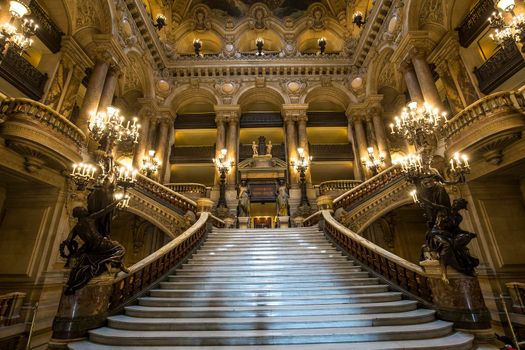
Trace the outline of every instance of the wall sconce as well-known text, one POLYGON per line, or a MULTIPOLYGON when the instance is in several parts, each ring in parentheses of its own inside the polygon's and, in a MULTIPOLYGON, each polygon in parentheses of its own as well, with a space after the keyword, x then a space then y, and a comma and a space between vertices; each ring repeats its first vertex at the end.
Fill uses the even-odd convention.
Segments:
POLYGON ((165 27, 167 23, 166 22, 166 18, 164 15, 160 14, 158 15, 157 16, 154 25, 159 31, 164 27, 165 27))
POLYGON ((261 56, 264 55, 263 50, 264 43, 264 39, 260 37, 259 36, 256 40, 256 44, 257 50, 258 51, 257 56, 261 56))
POLYGON ((155 159, 155 150, 150 150, 148 153, 148 157, 143 158, 143 164, 141 168, 141 172, 145 174, 148 177, 157 172, 161 163, 156 157, 155 159))
POLYGON ((202 47, 202 43, 201 40, 197 38, 198 39, 194 39, 193 44, 196 57, 197 56, 202 56, 202 53, 201 55, 200 51, 202 47))
POLYGON ((356 11, 353 16, 353 23, 359 27, 360 29, 365 23, 366 25, 366 20, 364 20, 364 16, 362 12, 358 11, 356 11))
POLYGON ((326 38, 324 37, 322 37, 318 39, 318 43, 321 55, 324 54, 326 48, 327 42, 326 38))

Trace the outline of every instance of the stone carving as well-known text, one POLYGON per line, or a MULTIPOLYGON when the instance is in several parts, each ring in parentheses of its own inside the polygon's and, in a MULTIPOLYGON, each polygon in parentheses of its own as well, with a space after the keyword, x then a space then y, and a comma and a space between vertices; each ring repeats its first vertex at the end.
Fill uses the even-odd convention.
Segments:
POLYGON ((425 0, 420 7, 421 9, 419 16, 419 26, 422 27, 428 23, 432 23, 443 24, 443 0, 425 0))
POLYGON ((235 94, 239 89, 241 85, 238 81, 230 80, 219 80, 214 86, 217 92, 222 99, 224 104, 231 104, 233 97, 235 94))
POLYGON ((253 141, 252 144, 252 148, 253 156, 258 156, 258 147, 255 141, 253 141))
POLYGON ((124 247, 119 243, 109 239, 109 224, 112 218, 113 212, 119 201, 108 202, 114 192, 108 187, 93 190, 88 197, 88 208, 78 206, 73 209, 73 216, 78 220, 66 239, 60 244, 60 255, 67 260, 66 266, 73 264, 64 292, 67 295, 73 294, 87 284, 93 278, 111 270, 112 267, 128 272, 124 265, 123 260, 125 253, 124 247), (78 236, 84 242, 80 249, 76 240, 78 236))
POLYGON ((288 216, 289 214, 289 197, 287 185, 283 179, 279 179, 279 186, 277 194, 277 216, 288 216))
POLYGON ((397 82, 395 70, 393 64, 390 64, 386 63, 381 71, 381 72, 378 79, 378 86, 381 87, 386 86, 394 88, 398 87, 397 86, 397 82))
POLYGON ((65 66, 63 61, 58 66, 57 71, 55 75, 52 83, 45 98, 43 103, 55 110, 57 110, 60 98, 66 86, 67 78, 69 71, 65 66))
POLYGON ((249 217, 250 215, 250 203, 251 205, 250 197, 250 193, 245 180, 242 180, 241 184, 239 188, 238 203, 238 217, 249 217))
POLYGON ((194 21, 193 25, 193 29, 196 31, 202 32, 210 29, 211 27, 211 23, 208 17, 208 12, 206 7, 204 6, 200 6, 194 9, 193 21, 194 21))
POLYGON ((77 1, 77 15, 76 22, 77 28, 88 26, 93 26, 98 27, 100 24, 96 3, 97 5, 98 1, 77 1))
POLYGON ((258 6, 253 8, 252 13, 253 18, 250 22, 250 26, 252 29, 259 30, 263 30, 268 28, 268 24, 266 18, 268 15, 265 8, 261 6, 258 6))
POLYGON ((270 140, 266 146, 266 155, 272 155, 272 141, 270 140))
POLYGON ((325 29, 325 17, 324 10, 321 6, 317 6, 313 8, 312 8, 310 17, 307 22, 310 29, 312 29, 318 31, 325 29))
POLYGON ((281 86, 284 92, 285 91, 290 97, 290 99, 292 103, 298 103, 300 102, 300 98, 305 90, 307 86, 307 80, 305 79, 297 79, 293 80, 285 80, 281 81, 281 86))

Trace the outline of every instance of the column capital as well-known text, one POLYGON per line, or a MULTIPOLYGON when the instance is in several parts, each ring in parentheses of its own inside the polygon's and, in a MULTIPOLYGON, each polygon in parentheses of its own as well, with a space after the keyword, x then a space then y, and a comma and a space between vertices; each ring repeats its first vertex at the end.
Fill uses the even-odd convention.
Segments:
POLYGON ((412 59, 416 55, 421 54, 425 54, 429 53, 434 46, 434 42, 430 38, 427 31, 409 31, 403 38, 396 49, 391 58, 391 61, 399 64, 403 61, 412 59))
POLYGON ((84 72, 87 67, 92 67, 94 63, 90 57, 86 54, 73 37, 69 36, 63 36, 61 40, 61 49, 62 59, 69 62, 78 70, 84 72))
POLYGON ((241 114, 241 110, 240 105, 214 105, 214 110, 216 114, 215 122, 235 123, 239 122, 241 114))
POLYGON ((88 46, 87 51, 91 53, 95 60, 101 61, 109 64, 113 64, 125 66, 129 64, 129 59, 122 49, 120 45, 112 35, 106 34, 97 34, 93 35, 93 39, 92 43, 88 46))
POLYGON ((406 72, 410 72, 414 71, 414 68, 411 61, 408 59, 404 59, 406 60, 401 61, 398 66, 399 70, 404 74, 408 73, 406 72))
POLYGON ((307 120, 307 114, 308 104, 283 104, 281 110, 281 114, 283 118, 284 121, 292 121, 307 120))
POLYGON ((436 66, 442 64, 446 64, 446 61, 459 59, 460 51, 459 36, 457 32, 453 31, 447 33, 440 41, 436 46, 432 53, 428 57, 428 62, 436 64, 436 66))
POLYGON ((349 106, 346 111, 345 114, 347 116, 348 122, 352 123, 365 120, 365 119, 367 112, 367 107, 366 103, 361 103, 359 104, 354 104, 349 106))

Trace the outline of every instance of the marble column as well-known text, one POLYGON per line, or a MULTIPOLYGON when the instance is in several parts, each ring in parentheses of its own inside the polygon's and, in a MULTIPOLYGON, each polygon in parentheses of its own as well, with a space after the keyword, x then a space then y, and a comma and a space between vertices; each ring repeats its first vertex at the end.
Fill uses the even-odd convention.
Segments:
POLYGON ((375 133, 378 151, 379 153, 383 153, 385 158, 385 167, 389 167, 392 165, 390 152, 384 126, 384 123, 382 117, 382 108, 379 104, 369 109, 369 115, 371 116, 375 133))
MULTIPOLYGON (((215 149, 215 158, 219 157, 220 154, 222 149, 225 148, 226 144, 225 145, 226 137, 226 131, 224 118, 219 116, 215 118, 215 119, 217 130, 215 149)), ((220 181, 220 175, 218 171, 216 169, 215 174, 215 182, 214 180, 215 185, 219 185, 220 181)))
MULTIPOLYGON (((238 139, 240 115, 240 105, 216 105, 214 108, 216 114, 216 118, 223 120, 224 126, 225 143, 224 142, 227 153, 226 157, 228 161, 233 161, 233 165, 230 170, 226 178, 227 188, 227 192, 230 191, 227 195, 227 201, 230 209, 236 199, 234 197, 233 192, 236 188, 237 182, 236 183, 237 175, 238 151, 239 142, 238 139)), ((220 151, 219 147, 218 151, 220 151)))
MULTIPOLYGON (((361 158, 365 157, 368 153, 367 148, 368 147, 366 137, 365 129, 363 123, 364 115, 355 115, 354 118, 354 126, 359 154, 359 158, 356 158, 355 161, 356 165, 362 166, 361 163, 361 158)), ((364 175, 365 179, 368 179, 371 175, 366 169, 362 168, 362 172, 364 175)))
POLYGON ((79 114, 79 116, 76 125, 86 134, 88 133, 88 126, 92 113, 97 111, 100 100, 105 82, 106 77, 109 67, 109 60, 107 56, 99 57, 96 62, 92 72, 89 78, 89 82, 79 114))
POLYGON ((170 127, 173 128, 173 126, 170 118, 164 118, 160 120, 160 126, 159 130, 157 146, 156 151, 156 158, 160 160, 162 163, 159 169, 157 178, 159 182, 163 181, 163 174, 165 173, 166 167, 170 165, 165 163, 165 157, 168 152, 169 155, 169 150, 167 149, 169 146, 169 142, 168 138, 170 133, 170 127))
MULTIPOLYGON (((310 155, 307 134, 307 123, 308 117, 307 119, 306 108, 303 114, 300 115, 297 120, 297 127, 298 147, 304 148, 304 155, 307 159, 310 155)), ((311 165, 310 165, 305 175, 305 177, 308 188, 312 187, 311 165)))
POLYGON ((348 140, 352 147, 354 155, 354 162, 353 166, 354 178, 356 180, 363 180, 363 175, 360 162, 357 161, 360 159, 359 155, 359 151, 357 148, 352 118, 347 116, 348 120, 348 127, 347 131, 348 135, 348 140))
POLYGON ((106 111, 107 107, 111 106, 120 74, 120 70, 118 66, 112 65, 108 70, 104 85, 98 106, 98 112, 102 112, 106 111))
POLYGON ((303 106, 290 104, 282 106, 282 114, 285 125, 286 141, 287 158, 290 182, 290 186, 296 190, 299 186, 299 174, 295 169, 291 162, 297 160, 298 155, 297 151, 298 145, 296 123, 300 116, 305 115, 307 109, 303 106))
POLYGON ((411 101, 414 101, 420 103, 424 101, 423 95, 413 66, 410 62, 405 62, 401 63, 400 69, 404 76, 405 82, 407 86, 410 96, 411 101))
POLYGON ((149 150, 150 144, 150 140, 149 135, 151 119, 153 115, 152 111, 148 109, 144 109, 139 112, 140 124, 141 125, 139 141, 136 147, 136 151, 134 154, 133 163, 133 167, 139 169, 142 165, 142 161, 144 157, 149 150))
POLYGON ((443 112, 443 105, 433 78, 431 70, 425 58, 425 52, 422 50, 415 49, 411 51, 411 57, 412 61, 419 85, 425 101, 430 104, 434 107, 439 109, 443 112))

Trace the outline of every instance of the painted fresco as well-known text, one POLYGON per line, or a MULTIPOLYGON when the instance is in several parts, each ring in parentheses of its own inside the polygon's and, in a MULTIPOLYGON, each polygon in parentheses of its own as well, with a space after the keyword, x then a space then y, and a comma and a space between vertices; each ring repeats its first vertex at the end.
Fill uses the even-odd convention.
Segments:
POLYGON ((252 4, 259 3, 263 3, 268 6, 275 16, 282 17, 290 16, 296 18, 302 15, 307 8, 312 4, 321 2, 323 1, 305 0, 195 0, 193 5, 202 3, 207 5, 212 9, 221 12, 224 16, 241 17, 246 15, 252 4))

